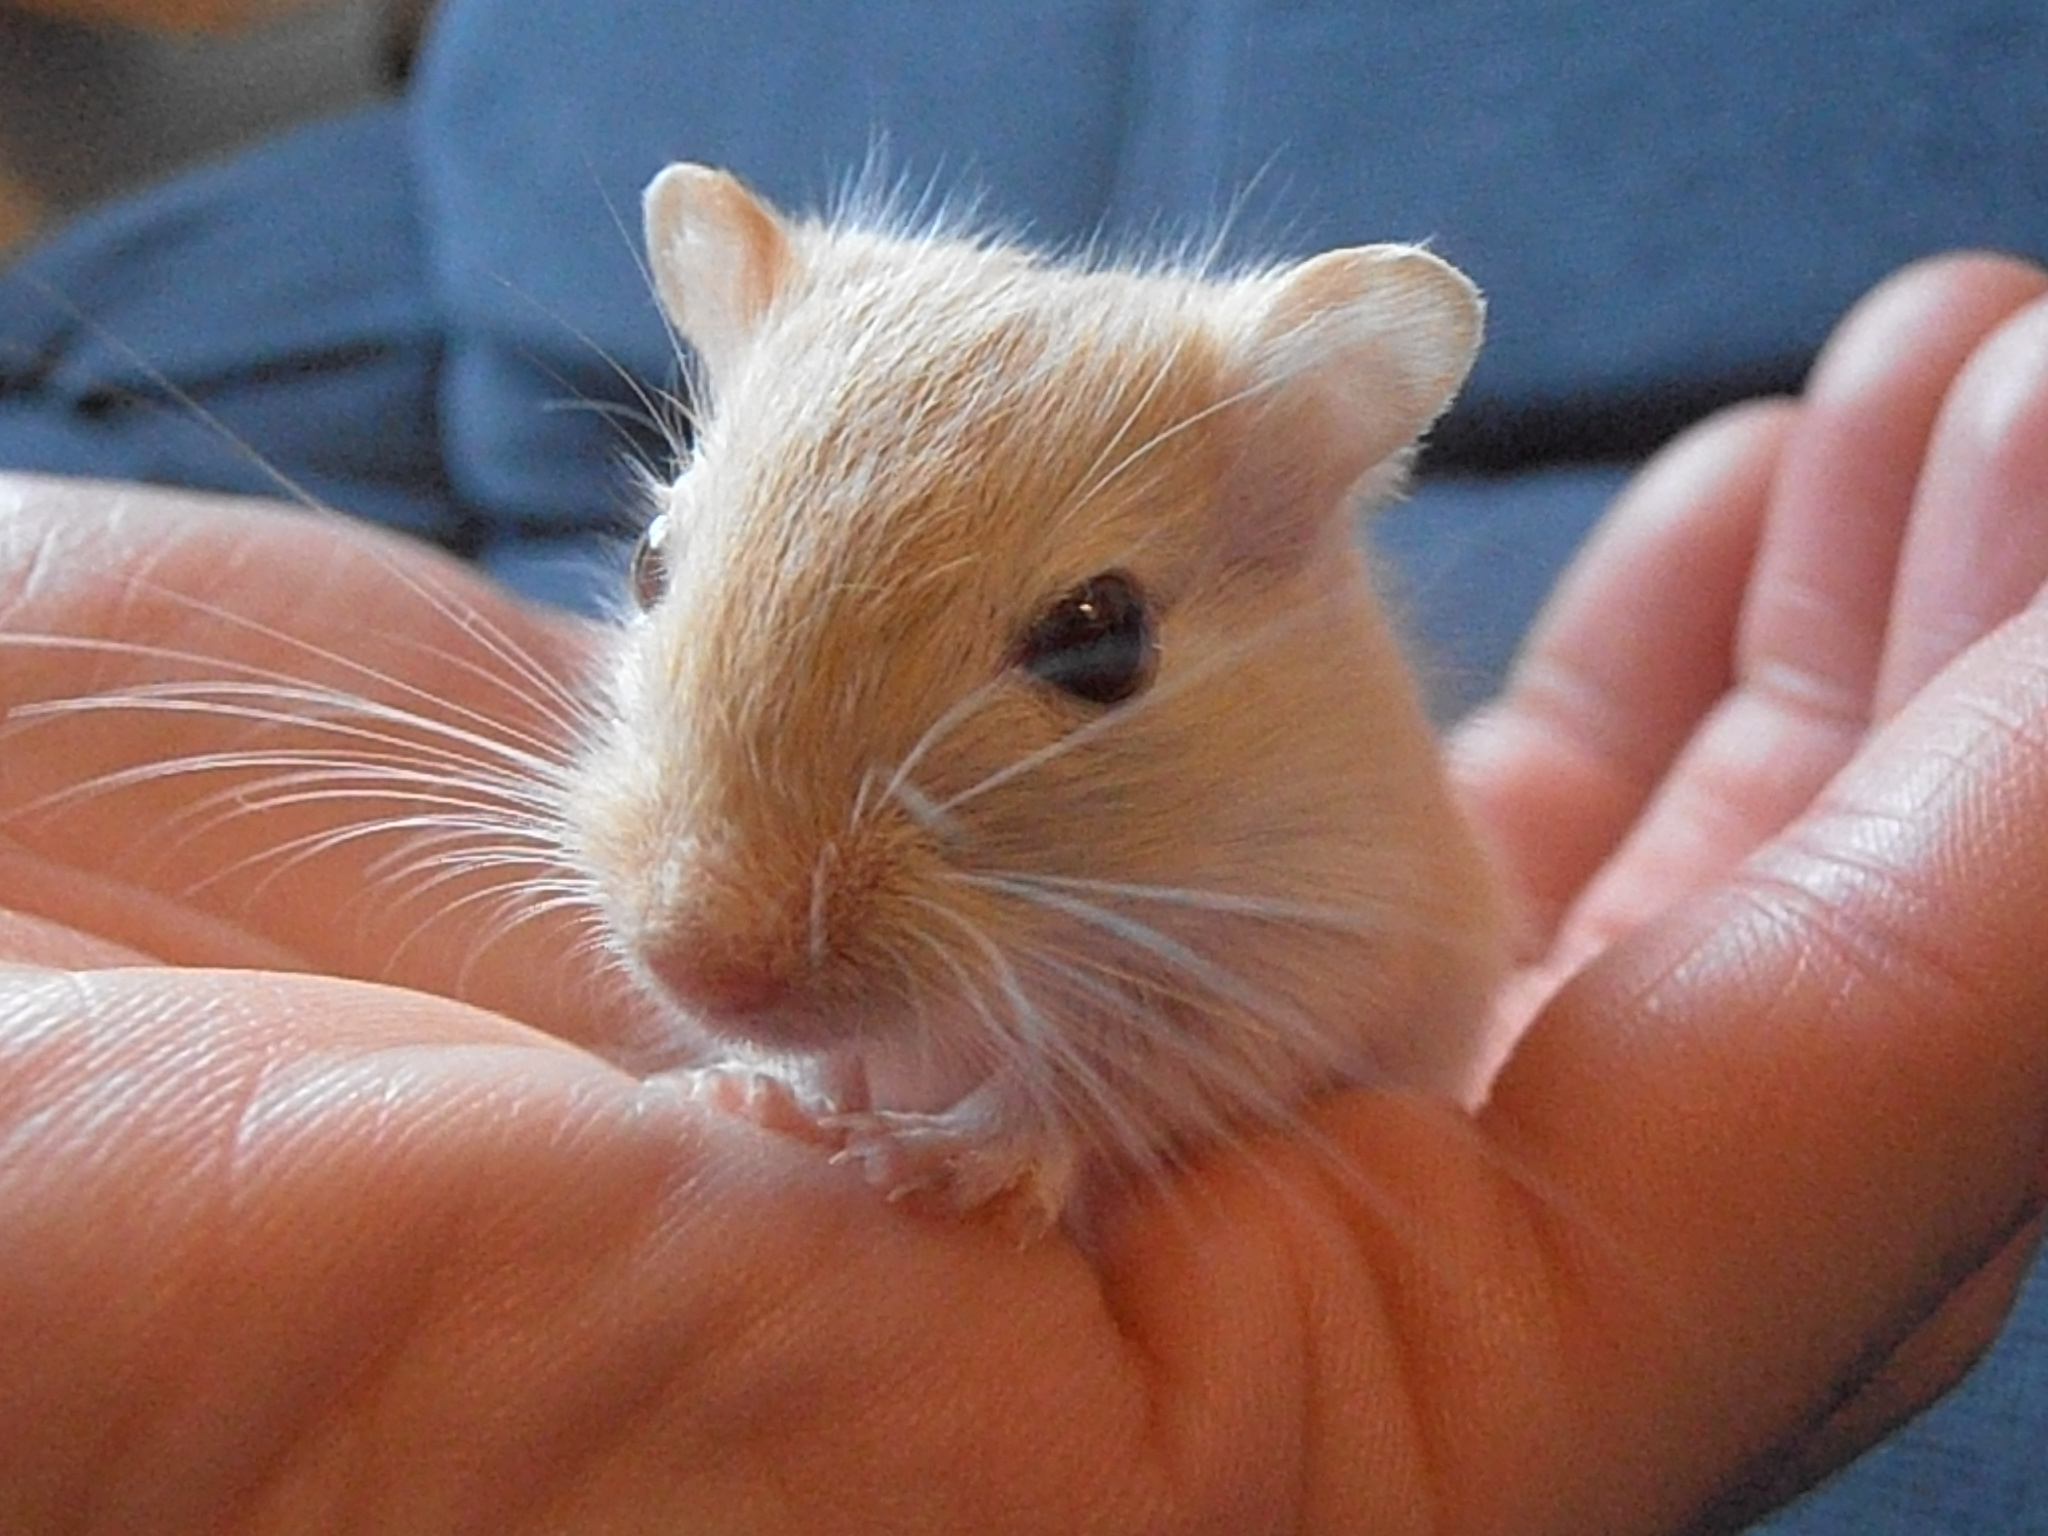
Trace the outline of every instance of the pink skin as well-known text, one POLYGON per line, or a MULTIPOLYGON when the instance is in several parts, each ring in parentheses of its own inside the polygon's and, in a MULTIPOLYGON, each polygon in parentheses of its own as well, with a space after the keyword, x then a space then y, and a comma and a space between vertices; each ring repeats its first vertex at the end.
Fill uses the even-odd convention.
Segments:
MULTIPOLYGON (((2048 1133, 2048 846, 2013 829, 2048 826, 2048 716, 2046 280, 2012 262, 1958 257, 1898 277, 1847 322, 1806 404, 1750 407, 1702 429, 1647 471, 1575 571, 1506 697, 1458 739, 1464 790, 1539 914, 1522 1002, 1542 1011, 1477 1125, 1415 1101, 1351 1093, 1317 1109, 1324 1144, 1218 1156, 1108 1230, 1096 1265, 1056 1239, 1021 1255, 980 1228, 880 1208, 855 1173, 605 1065, 584 1048, 625 1038, 626 1019, 577 995, 574 929, 537 928, 525 953, 469 952, 487 917, 465 908, 416 942, 391 980, 389 934, 332 915, 365 878, 359 853, 338 848, 265 899, 123 858, 113 830, 50 844, 14 820, 0 873, 17 908, 65 919, 0 928, 23 967, 0 978, 0 1505, 9 1531, 530 1530, 1659 1531, 1782 1496, 1942 1390, 1991 1337, 2039 1231, 2048 1133), (1332 1145, 1372 1181, 1327 1178, 1332 1145), (459 985, 503 1014, 433 996, 459 985)), ((3 480, 7 625, 28 632, 65 612, 107 634, 152 638, 167 621, 121 582, 140 569, 419 675, 435 664, 389 639, 432 627, 424 604, 341 557, 361 536, 179 500, 176 525, 3 480), (335 609, 274 596, 280 566, 304 557, 330 573, 335 609)), ((104 686, 103 662, 0 651, 6 697, 104 686)), ((9 739, 0 791, 45 790, 80 744, 40 730, 9 739)), ((503 620, 559 666, 576 637, 509 611, 503 620)))

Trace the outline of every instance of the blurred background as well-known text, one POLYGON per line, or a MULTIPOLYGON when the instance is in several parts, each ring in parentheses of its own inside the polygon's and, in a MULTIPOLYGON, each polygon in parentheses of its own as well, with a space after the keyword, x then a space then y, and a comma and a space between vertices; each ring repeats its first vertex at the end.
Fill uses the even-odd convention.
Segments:
POLYGON ((231 149, 290 122, 327 113, 395 88, 402 80, 430 0, 0 0, 0 251, 29 239, 97 201, 231 149))

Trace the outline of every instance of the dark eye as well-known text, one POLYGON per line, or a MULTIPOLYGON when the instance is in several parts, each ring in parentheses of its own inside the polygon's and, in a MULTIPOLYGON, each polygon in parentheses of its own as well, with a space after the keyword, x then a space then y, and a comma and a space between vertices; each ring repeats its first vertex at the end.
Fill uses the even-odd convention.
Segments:
POLYGON ((1084 701, 1105 705, 1123 702, 1149 684, 1155 665, 1157 644, 1145 599, 1132 577, 1115 571, 1095 576, 1059 598, 1034 622, 1022 641, 1019 663, 1029 673, 1084 701))
POLYGON ((667 590, 670 574, 668 546, 670 525, 668 513, 658 515, 649 523, 634 551, 630 567, 630 589, 635 602, 643 611, 653 606, 667 590))

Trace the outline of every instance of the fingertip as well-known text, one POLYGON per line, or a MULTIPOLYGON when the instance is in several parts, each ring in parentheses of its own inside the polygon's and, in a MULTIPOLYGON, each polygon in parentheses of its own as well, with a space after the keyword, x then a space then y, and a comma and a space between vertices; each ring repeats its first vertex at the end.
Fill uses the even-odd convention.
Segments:
POLYGON ((1997 469, 2004 469, 2004 479, 2033 479, 2048 458, 2048 434, 2044 434, 2044 409, 2048 409, 2048 299, 2048 281, 2043 282, 2032 297, 1983 342, 1960 376, 1942 424, 1944 438, 1955 432, 1968 437, 1970 447, 1997 469))
POLYGON ((1882 280, 1850 309, 1818 356, 1805 392, 1806 399, 1823 404, 1857 399, 1905 371, 1952 373, 1973 343, 2005 317, 2048 291, 2048 271, 2023 258, 1989 250, 1943 252, 1914 261, 1882 280))
POLYGON ((1877 703, 1880 717, 1895 712, 1958 654, 2031 602, 2037 602, 2048 571, 2048 538, 2042 532, 2041 511, 2048 502, 2048 295, 2048 284, 1986 337, 1960 369, 1940 412, 1915 500, 1912 524, 1905 547, 1877 703))

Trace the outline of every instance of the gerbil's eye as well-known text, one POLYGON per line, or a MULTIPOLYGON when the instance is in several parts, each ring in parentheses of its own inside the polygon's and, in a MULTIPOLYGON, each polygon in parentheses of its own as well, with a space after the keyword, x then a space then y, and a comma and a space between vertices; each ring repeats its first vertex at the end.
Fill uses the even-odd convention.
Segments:
POLYGON ((1084 701, 1105 705, 1120 703, 1145 688, 1155 668, 1157 643, 1146 601, 1132 577, 1114 570, 1094 577, 1059 598, 1032 624, 1022 643, 1019 664, 1033 675, 1084 701))
POLYGON ((670 521, 668 513, 661 513, 649 523, 635 549, 630 565, 630 587, 635 602, 643 611, 652 607, 666 591, 670 579, 669 547, 670 521))

